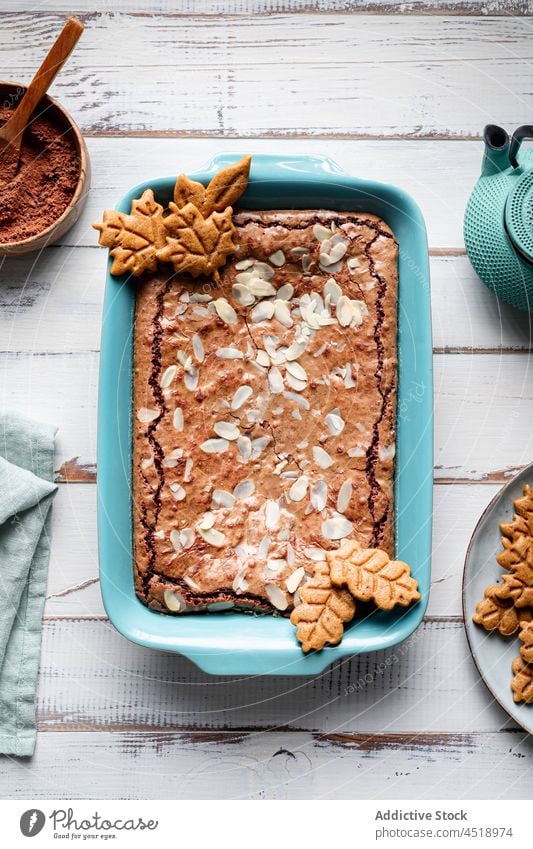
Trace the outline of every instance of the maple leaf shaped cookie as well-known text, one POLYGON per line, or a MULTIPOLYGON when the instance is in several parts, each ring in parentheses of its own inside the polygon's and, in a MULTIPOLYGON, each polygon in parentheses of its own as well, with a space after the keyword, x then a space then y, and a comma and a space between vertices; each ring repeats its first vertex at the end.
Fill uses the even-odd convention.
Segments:
POLYGON ((389 610, 397 605, 406 606, 420 599, 417 582, 411 575, 409 566, 404 562, 391 560, 385 552, 379 549, 364 549, 355 541, 347 541, 339 549, 327 552, 326 557, 329 564, 332 583, 336 587, 346 586, 354 598, 363 601, 373 601, 380 609, 389 610))
POLYGON ((100 231, 99 244, 109 248, 113 261, 110 274, 120 275, 128 272, 137 277, 148 271, 155 271, 157 267, 157 250, 165 244, 166 230, 163 221, 163 207, 155 201, 152 190, 147 189, 139 199, 132 201, 130 215, 107 209, 104 213, 103 222, 92 225, 100 231))
POLYGON ((191 202, 181 209, 171 202, 170 213, 164 220, 166 231, 166 244, 157 250, 157 258, 162 261, 171 263, 176 272, 187 273, 194 277, 203 276, 212 276, 218 279, 218 270, 224 263, 228 255, 235 252, 233 237, 236 231, 232 221, 232 209, 229 207, 222 212, 212 212, 206 219, 191 202))
POLYGON ((519 637, 522 642, 522 645, 520 649, 520 654, 523 660, 528 663, 533 664, 533 622, 520 621, 521 630, 519 634, 519 637))
POLYGON ((476 605, 476 611, 472 617, 474 622, 489 631, 497 631, 503 636, 510 636, 516 632, 520 626, 521 621, 529 621, 532 617, 532 610, 528 608, 517 609, 513 602, 502 599, 495 593, 502 585, 496 584, 486 588, 484 598, 476 605))
POLYGON ((190 179, 184 175, 179 175, 174 192, 174 203, 179 209, 184 207, 191 202, 202 214, 206 218, 214 212, 221 212, 228 207, 232 207, 246 189, 251 162, 251 156, 247 155, 233 165, 223 169, 214 176, 207 187, 190 179))
POLYGON ((306 653, 312 649, 319 650, 323 649, 326 644, 335 645, 342 639, 345 623, 352 620, 355 614, 355 602, 348 591, 332 587, 329 569, 326 563, 315 563, 313 577, 298 591, 302 602, 293 609, 290 619, 291 623, 297 627, 296 635, 302 646, 302 650, 306 653))
POLYGON ((511 683, 511 687, 513 691, 513 696, 515 703, 524 702, 527 704, 533 704, 533 664, 529 664, 524 661, 520 655, 512 661, 512 669, 514 676, 511 683))

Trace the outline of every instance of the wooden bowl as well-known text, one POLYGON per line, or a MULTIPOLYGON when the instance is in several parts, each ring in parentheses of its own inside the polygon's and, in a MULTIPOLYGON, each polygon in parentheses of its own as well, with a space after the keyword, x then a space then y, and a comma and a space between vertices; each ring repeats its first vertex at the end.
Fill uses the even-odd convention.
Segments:
MULTIPOLYGON (((86 201, 90 185, 90 161, 86 145, 80 130, 68 112, 52 97, 47 95, 42 99, 53 111, 60 125, 63 124, 71 130, 80 162, 80 173, 77 186, 69 204, 58 219, 44 230, 26 239, 17 241, 0 243, 0 256, 20 255, 40 250, 61 238, 74 224, 78 220, 86 201)), ((14 82, 0 81, 0 103, 9 105, 17 103, 25 92, 25 86, 14 82)))

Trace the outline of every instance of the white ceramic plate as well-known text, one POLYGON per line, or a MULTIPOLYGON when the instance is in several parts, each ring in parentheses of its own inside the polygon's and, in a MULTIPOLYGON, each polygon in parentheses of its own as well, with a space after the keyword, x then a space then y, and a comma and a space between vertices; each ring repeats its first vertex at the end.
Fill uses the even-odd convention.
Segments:
POLYGON ((467 637, 472 655, 481 676, 493 696, 510 716, 529 733, 533 734, 533 704, 515 703, 511 686, 512 674, 511 665, 513 660, 519 653, 520 642, 517 634, 505 639, 497 632, 489 633, 472 621, 472 615, 487 586, 500 580, 503 571, 494 558, 501 550, 499 524, 510 521, 514 512, 513 502, 523 494, 523 486, 527 483, 533 484, 533 463, 505 485, 485 509, 474 531, 466 555, 463 582, 463 607, 467 637))

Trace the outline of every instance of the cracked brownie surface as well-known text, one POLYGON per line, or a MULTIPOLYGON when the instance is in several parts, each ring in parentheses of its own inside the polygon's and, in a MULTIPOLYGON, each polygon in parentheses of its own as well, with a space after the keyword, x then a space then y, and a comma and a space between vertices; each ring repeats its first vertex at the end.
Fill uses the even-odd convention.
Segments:
POLYGON ((138 596, 151 607, 168 613, 235 607, 266 611, 289 611, 298 600, 298 590, 312 566, 348 538, 394 555, 393 500, 397 359, 397 242, 386 224, 372 215, 323 211, 242 212, 236 215, 238 254, 223 267, 220 283, 157 275, 142 280, 137 287, 134 342, 133 465, 135 586, 138 596))

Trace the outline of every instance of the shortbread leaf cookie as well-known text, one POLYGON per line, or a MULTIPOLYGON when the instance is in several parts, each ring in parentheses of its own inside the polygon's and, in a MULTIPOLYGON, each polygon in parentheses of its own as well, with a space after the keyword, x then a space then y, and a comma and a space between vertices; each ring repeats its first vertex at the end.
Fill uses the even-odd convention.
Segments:
POLYGON ((128 272, 137 277, 146 272, 157 270, 157 250, 164 245, 167 233, 163 220, 163 207, 155 201, 152 190, 147 189, 139 199, 132 201, 130 215, 110 210, 105 211, 102 222, 93 224, 94 228, 100 231, 99 244, 111 249, 113 260, 111 267, 111 274, 120 275, 128 272))
POLYGON ((221 170, 214 176, 207 187, 190 179, 184 175, 179 175, 174 192, 174 201, 177 208, 182 208, 189 203, 193 203, 206 219, 214 211, 221 212, 228 207, 232 207, 246 189, 251 163, 251 155, 246 155, 236 163, 221 170))
POLYGON ((236 231, 232 221, 232 209, 229 207, 222 212, 214 212, 205 219, 197 208, 191 202, 181 209, 171 202, 170 213, 163 221, 167 232, 166 244, 157 251, 157 258, 162 261, 171 263, 176 272, 189 274, 194 277, 203 276, 213 276, 218 280, 218 270, 225 262, 228 255, 234 253, 236 249, 232 239, 236 231))
POLYGON ((533 664, 526 663, 520 655, 512 661, 512 669, 514 676, 511 683, 511 687, 513 691, 513 696, 515 703, 524 702, 527 704, 533 704, 533 664))
POLYGON ((301 602, 292 612, 290 619, 292 624, 297 627, 296 636, 302 646, 302 650, 306 653, 313 649, 320 650, 327 644, 334 645, 338 644, 342 638, 344 630, 344 623, 351 621, 355 614, 355 603, 351 595, 345 590, 337 589, 332 586, 328 567, 326 563, 316 563, 313 576, 299 591, 301 602))
POLYGON ((335 551, 328 551, 326 555, 330 568, 331 579, 334 586, 341 587, 346 586, 354 598, 361 601, 373 601, 380 609, 389 610, 397 605, 406 606, 420 599, 417 582, 411 575, 409 566, 404 562, 391 560, 385 552, 379 549, 363 549, 356 541, 349 541, 335 551))
POLYGON ((474 622, 489 631, 498 631, 503 636, 509 636, 515 633, 520 626, 521 621, 531 621, 533 612, 531 608, 516 608, 514 603, 500 598, 494 594, 493 589, 499 589, 501 585, 492 585, 485 590, 485 597, 476 605, 476 612, 472 617, 474 622))
MULTIPOLYGON (((512 602, 516 608, 533 607, 533 567, 526 563, 522 562, 510 573, 503 575, 501 583, 492 585, 487 591, 490 590, 490 595, 505 601, 512 602)), ((520 616, 519 611, 516 615, 520 616)))
MULTIPOLYGON (((527 533, 515 533, 511 539, 504 535, 501 540, 503 550, 496 556, 496 560, 501 567, 509 571, 511 571, 521 563, 532 558, 533 544, 533 538, 527 533)), ((500 528, 503 532, 508 526, 501 525, 500 528)))
POLYGON ((533 621, 521 621, 520 625, 521 629, 519 637, 523 644, 520 649, 520 654, 522 658, 526 663, 533 664, 533 621))

